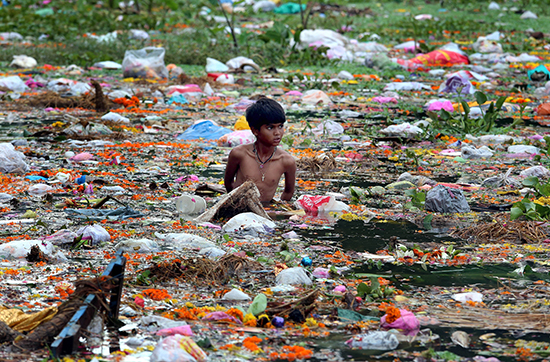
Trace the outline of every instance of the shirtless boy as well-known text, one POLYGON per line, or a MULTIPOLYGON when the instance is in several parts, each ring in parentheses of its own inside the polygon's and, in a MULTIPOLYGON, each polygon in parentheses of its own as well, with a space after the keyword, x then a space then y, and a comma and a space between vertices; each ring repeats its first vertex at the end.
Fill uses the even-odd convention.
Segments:
POLYGON ((284 134, 284 124, 286 120, 284 111, 280 104, 270 98, 262 97, 246 110, 246 118, 252 132, 256 137, 256 141, 252 144, 238 146, 230 152, 225 172, 225 186, 228 193, 248 180, 252 180, 258 188, 261 194, 260 199, 263 203, 272 201, 280 179, 284 173, 285 179, 285 185, 284 190, 280 198, 287 201, 291 199, 295 190, 295 181, 296 165, 294 159, 285 151, 278 147, 284 134))

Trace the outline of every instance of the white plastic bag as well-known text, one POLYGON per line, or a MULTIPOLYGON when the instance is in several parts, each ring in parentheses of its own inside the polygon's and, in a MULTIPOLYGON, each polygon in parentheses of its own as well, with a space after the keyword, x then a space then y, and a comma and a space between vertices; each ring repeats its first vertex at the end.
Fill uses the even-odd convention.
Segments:
POLYGON ((483 300, 483 296, 481 293, 477 292, 466 292, 464 293, 460 293, 454 294, 452 295, 452 299, 462 303, 470 301, 473 302, 482 302, 483 300))
POLYGON ((461 156, 465 159, 471 159, 488 158, 492 157, 494 153, 490 148, 486 146, 482 146, 479 148, 477 148, 471 145, 467 144, 463 144, 461 150, 461 156))
POLYGON ((510 153, 521 153, 534 154, 538 154, 540 151, 537 147, 528 145, 513 145, 508 147, 507 151, 510 153))
POLYGON ((123 253, 148 253, 155 252, 159 251, 158 245, 155 241, 145 238, 140 239, 129 239, 122 241, 115 246, 117 252, 122 250, 123 253))
POLYGON ((255 235, 268 233, 276 227, 274 222, 256 214, 251 212, 239 214, 230 219, 222 228, 223 232, 241 232, 245 234, 255 235))
POLYGON ((165 49, 163 48, 148 47, 138 50, 126 50, 122 65, 123 71, 123 76, 127 78, 164 79, 168 78, 168 71, 164 63, 165 49))
POLYGON ((14 146, 10 143, 0 143, 0 173, 19 173, 21 174, 27 172, 29 168, 25 161, 25 155, 20 152, 15 150, 14 146))
POLYGON ((344 133, 344 129, 340 123, 330 120, 325 120, 312 130, 313 133, 318 136, 320 135, 324 135, 331 136, 338 135, 344 133))
POLYGON ((520 176, 523 177, 527 177, 534 176, 539 178, 543 177, 547 177, 550 176, 550 170, 549 170, 543 166, 538 165, 540 166, 534 166, 526 169, 520 172, 520 176))
POLYGON ((325 105, 329 104, 333 103, 332 102, 328 95, 322 91, 320 90, 308 90, 303 94, 302 101, 304 103, 314 105, 320 104, 320 103, 325 105))
POLYGON ((37 197, 42 196, 51 191, 55 188, 47 184, 39 183, 41 184, 36 184, 31 186, 28 190, 28 192, 31 196, 35 196, 37 197))
POLYGON ((199 249, 216 247, 216 244, 200 236, 192 234, 184 233, 171 233, 167 234, 155 233, 155 236, 162 240, 169 243, 177 249, 199 249))
POLYGON ((87 238, 92 240, 92 244, 94 245, 98 244, 102 242, 107 242, 111 240, 110 234, 101 226, 96 224, 97 225, 89 225, 81 228, 77 231, 77 235, 82 235, 82 238, 85 239, 87 238))
POLYGON ((10 89, 11 91, 18 92, 23 92, 29 89, 28 87, 19 76, 11 76, 7 77, 4 77, 0 78, 0 86, 3 87, 10 89))
POLYGON ((58 245, 69 244, 73 243, 75 239, 78 235, 72 231, 67 229, 62 229, 49 236, 45 237, 46 240, 50 242, 54 245, 58 245))
POLYGON ((380 132, 388 136, 410 137, 414 137, 424 132, 422 129, 407 122, 396 125, 391 125, 384 129, 380 130, 380 132))
POLYGON ((128 123, 131 121, 126 117, 122 116, 119 114, 114 112, 110 112, 101 117, 102 120, 124 123, 128 123))
POLYGON ((251 297, 245 293, 238 289, 234 289, 223 295, 222 300, 243 301, 251 300, 251 297))
POLYGON ((30 251, 32 247, 36 245, 40 248, 41 252, 47 257, 59 262, 63 262, 67 260, 62 253, 58 252, 55 247, 51 242, 43 240, 16 240, 0 245, 0 257, 3 259, 20 259, 25 258, 30 251))
POLYGON ((15 55, 13 56, 13 60, 10 64, 10 67, 14 67, 18 68, 27 69, 33 68, 37 66, 37 62, 34 58, 24 55, 15 55))
POLYGON ((288 268, 281 271, 276 277, 276 285, 291 285, 300 284, 311 285, 312 281, 311 280, 302 267, 296 267, 292 268, 288 268))
POLYGON ((207 63, 205 69, 207 73, 218 72, 225 72, 229 70, 229 66, 215 59, 206 57, 208 58, 206 59, 207 63))

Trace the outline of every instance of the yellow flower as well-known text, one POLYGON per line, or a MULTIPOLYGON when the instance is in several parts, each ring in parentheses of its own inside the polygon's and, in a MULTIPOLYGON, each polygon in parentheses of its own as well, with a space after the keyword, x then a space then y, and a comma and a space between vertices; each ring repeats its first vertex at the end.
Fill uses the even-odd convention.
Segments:
POLYGON ((307 318, 305 324, 309 327, 316 327, 318 326, 318 322, 313 318, 307 318))

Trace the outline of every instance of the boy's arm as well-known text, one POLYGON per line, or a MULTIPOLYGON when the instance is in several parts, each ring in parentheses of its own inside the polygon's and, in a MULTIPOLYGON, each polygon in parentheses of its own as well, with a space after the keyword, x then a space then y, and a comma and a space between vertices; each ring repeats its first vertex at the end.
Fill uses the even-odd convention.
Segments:
POLYGON ((230 153, 228 159, 225 172, 224 181, 225 187, 228 193, 233 190, 233 186, 235 178, 239 165, 239 156, 234 148, 230 153))
POLYGON ((292 196, 294 195, 295 189, 295 185, 296 165, 295 161, 293 157, 289 156, 290 157, 285 157, 284 167, 285 171, 284 173, 285 177, 285 185, 284 190, 281 196, 281 200, 287 201, 291 200, 292 196))

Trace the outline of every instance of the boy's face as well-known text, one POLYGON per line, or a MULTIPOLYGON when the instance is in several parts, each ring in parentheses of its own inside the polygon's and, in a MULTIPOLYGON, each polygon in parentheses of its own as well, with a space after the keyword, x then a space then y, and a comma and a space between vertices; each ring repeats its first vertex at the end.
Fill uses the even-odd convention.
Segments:
POLYGON ((258 129, 251 128, 251 130, 256 137, 258 141, 268 146, 277 146, 281 141, 285 131, 284 127, 284 123, 275 123, 271 124, 263 125, 258 129))

